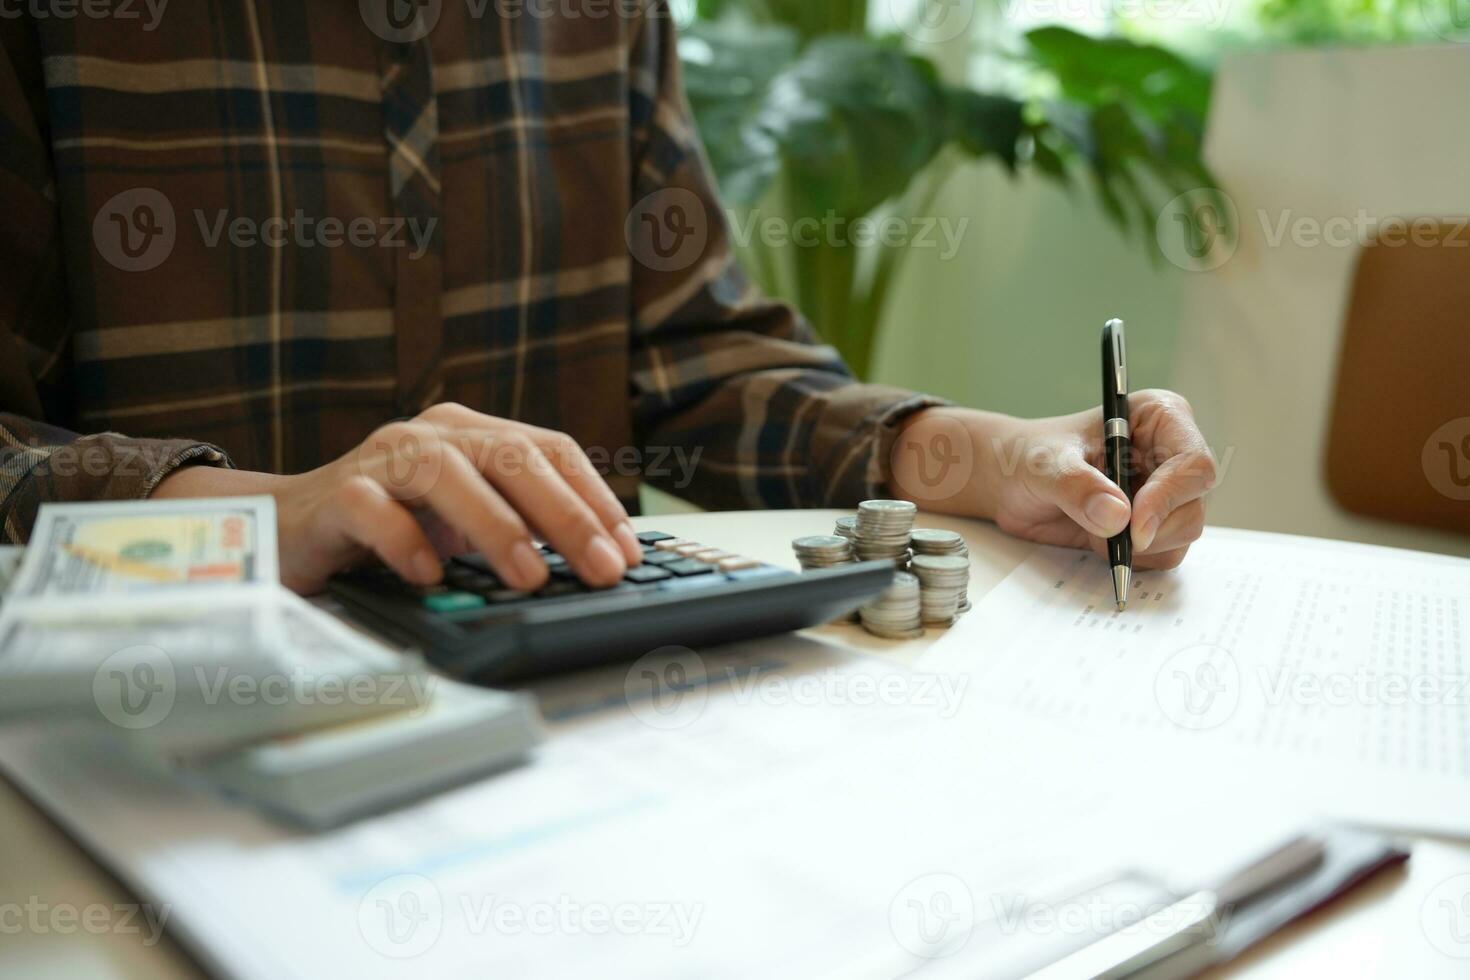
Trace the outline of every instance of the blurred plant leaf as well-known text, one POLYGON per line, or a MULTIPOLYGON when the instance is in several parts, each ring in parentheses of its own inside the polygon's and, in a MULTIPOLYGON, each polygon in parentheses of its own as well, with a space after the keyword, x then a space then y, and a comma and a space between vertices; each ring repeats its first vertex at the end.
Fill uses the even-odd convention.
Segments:
POLYGON ((901 193, 934 156, 948 135, 935 122, 944 118, 943 91, 933 66, 893 45, 862 38, 836 35, 818 39, 806 48, 798 60, 774 80, 757 125, 781 146, 801 212, 818 216, 830 211, 849 218, 864 215, 901 193))
POLYGON ((1012 173, 1016 172, 1021 139, 1025 131, 1024 104, 1014 98, 977 92, 962 88, 951 88, 946 93, 949 112, 949 135, 970 155, 978 158, 994 153, 1012 173))
POLYGON ((1211 85, 1211 75, 1165 49, 1120 38, 1095 38, 1063 27, 1048 26, 1025 33, 1025 59, 1056 78, 1066 99, 1094 106, 1125 101, 1156 119, 1184 115, 1202 120, 1207 111, 1211 85))
MULTIPOLYGON (((947 145, 972 160, 993 157, 1013 175, 1029 165, 1042 177, 1068 188, 1085 178, 1110 219, 1151 239, 1159 197, 1215 185, 1200 155, 1212 76, 1164 48, 1117 38, 1095 38, 1058 26, 1028 31, 1016 56, 1052 97, 1031 99, 945 84, 931 60, 908 53, 899 39, 865 35, 867 3, 858 0, 697 0, 702 20, 686 31, 681 46, 688 94, 725 198, 735 206, 756 207, 779 185, 777 208, 791 218, 838 216, 849 221, 883 209, 907 218, 906 208, 931 206, 959 155, 946 153, 943 166, 932 166, 947 145)), ((844 241, 761 252, 765 282, 788 281, 821 333, 843 351, 859 374, 864 374, 899 256, 881 252, 870 276, 859 283, 855 247, 844 241), (788 275, 771 275, 775 262, 786 263, 788 275)))
POLYGON ((784 151, 777 141, 757 124, 756 118, 763 107, 772 82, 797 56, 800 46, 794 31, 780 25, 753 24, 747 21, 733 20, 697 23, 685 30, 679 44, 685 79, 685 89, 727 203, 749 207, 761 199, 781 169, 784 151))

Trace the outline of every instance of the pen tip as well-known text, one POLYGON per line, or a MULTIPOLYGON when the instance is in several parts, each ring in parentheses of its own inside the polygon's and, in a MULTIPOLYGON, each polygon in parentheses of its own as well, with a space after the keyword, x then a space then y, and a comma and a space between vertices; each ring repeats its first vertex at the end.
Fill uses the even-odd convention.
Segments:
POLYGON ((1131 580, 1131 569, 1125 565, 1119 565, 1112 568, 1115 599, 1118 612, 1126 610, 1131 580))

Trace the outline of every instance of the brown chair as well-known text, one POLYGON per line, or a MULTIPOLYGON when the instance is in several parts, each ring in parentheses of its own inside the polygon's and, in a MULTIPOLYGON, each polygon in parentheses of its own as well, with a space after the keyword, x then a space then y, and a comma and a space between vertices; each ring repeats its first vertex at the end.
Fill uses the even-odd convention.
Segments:
POLYGON ((1385 226, 1360 255, 1344 331, 1325 471, 1331 493, 1344 509, 1363 516, 1470 534, 1470 232, 1462 221, 1385 226))

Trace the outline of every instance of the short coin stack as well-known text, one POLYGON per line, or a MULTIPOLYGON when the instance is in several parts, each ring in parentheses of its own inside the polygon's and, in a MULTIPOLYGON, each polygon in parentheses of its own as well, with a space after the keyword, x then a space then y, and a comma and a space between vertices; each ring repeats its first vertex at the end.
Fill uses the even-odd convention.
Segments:
POLYGON ((858 558, 864 561, 875 560, 891 560, 899 570, 906 566, 909 556, 910 536, 917 511, 916 506, 910 502, 891 500, 871 500, 860 504, 854 531, 854 549, 858 558))
POLYGON ((850 541, 846 537, 818 535, 797 538, 791 543, 803 571, 808 571, 855 563, 850 541))
POLYGON ((858 518, 855 516, 846 516, 837 519, 833 533, 852 541, 856 539, 856 527, 858 518))
MULTIPOLYGON (((968 566, 968 548, 962 536, 956 532, 937 529, 919 529, 911 533, 911 545, 914 555, 952 555, 965 558, 968 566)), ((961 588, 957 612, 962 614, 971 608, 967 593, 968 577, 967 573, 965 585, 961 588)))
POLYGON ((897 572, 894 577, 892 585, 868 604, 859 609, 862 626, 870 633, 887 639, 912 639, 922 636, 920 584, 916 576, 903 572, 897 572))
POLYGON ((969 558, 952 555, 915 555, 911 563, 911 569, 922 585, 921 606, 922 621, 926 624, 946 626, 952 625, 958 612, 961 594, 968 580, 969 572, 969 558))

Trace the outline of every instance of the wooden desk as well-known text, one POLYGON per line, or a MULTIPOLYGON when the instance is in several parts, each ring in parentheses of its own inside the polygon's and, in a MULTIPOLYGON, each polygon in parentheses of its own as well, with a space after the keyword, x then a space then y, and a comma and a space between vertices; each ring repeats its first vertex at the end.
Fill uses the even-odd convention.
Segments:
MULTIPOLYGON (((79 917, 87 908, 132 903, 130 895, 60 832, 8 783, 0 781, 0 950, 0 976, 60 980, 84 977, 160 980, 201 976, 196 966, 169 938, 149 947, 137 933, 18 929, 20 905, 75 909, 79 917)), ((1339 902, 1278 935, 1229 968, 1211 973, 1214 978, 1405 978, 1463 977, 1470 974, 1470 932, 1456 959, 1435 948, 1425 935, 1425 916, 1453 912, 1439 905, 1435 886, 1470 871, 1470 844, 1421 840, 1407 869, 1383 874, 1339 902)), ((842 511, 680 515, 641 519, 638 524, 741 551, 770 562, 795 568, 789 542, 798 535, 827 532, 842 511)), ((925 516, 923 524, 954 529, 967 536, 973 560, 971 600, 984 595, 1025 559, 1032 547, 1003 535, 987 524, 925 516)), ((894 643, 844 628, 839 634, 850 644, 906 662, 916 657, 940 634, 931 629, 923 640, 894 643)))

